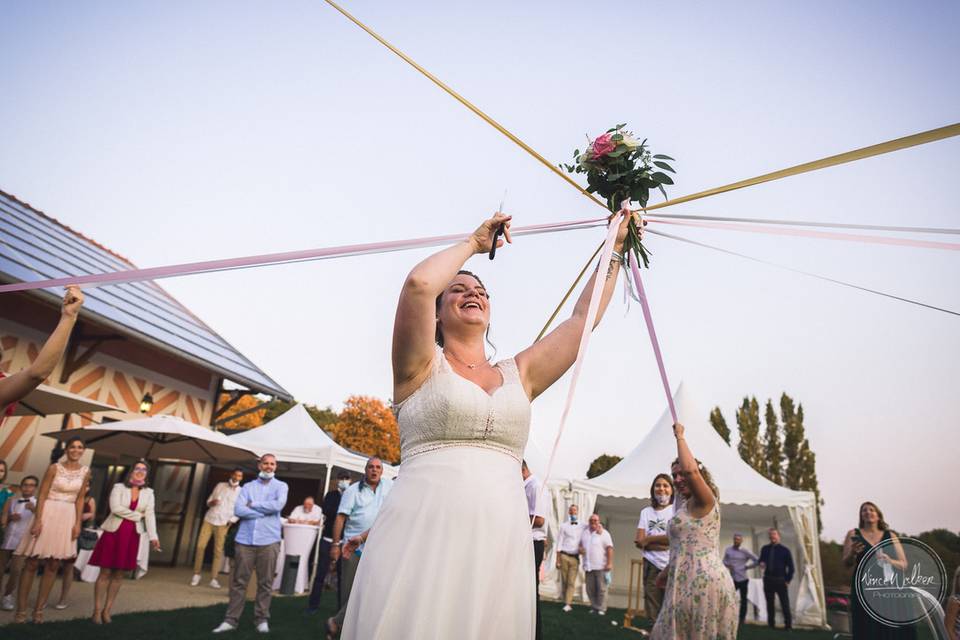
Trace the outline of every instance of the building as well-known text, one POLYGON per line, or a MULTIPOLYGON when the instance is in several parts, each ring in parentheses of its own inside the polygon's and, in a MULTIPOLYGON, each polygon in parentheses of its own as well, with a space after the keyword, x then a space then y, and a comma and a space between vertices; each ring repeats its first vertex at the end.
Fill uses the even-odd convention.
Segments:
MULTIPOLYGON (((226 383, 235 399, 245 394, 259 394, 291 401, 287 391, 153 281, 95 287, 85 291, 86 301, 65 357, 46 383, 118 407, 121 411, 84 415, 7 417, 0 427, 0 459, 7 460, 12 484, 29 474, 41 476, 50 461, 55 441, 39 434, 53 430, 75 428, 96 421, 128 419, 142 412, 175 415, 200 425, 215 425, 229 402, 216 406, 226 383)), ((133 263, 7 193, 0 191, 0 282, 8 283, 135 268, 133 263)), ((209 470, 205 465, 181 461, 160 461, 151 472, 157 499, 158 526, 163 552, 152 560, 173 564, 187 560, 202 513, 205 487, 209 470)), ((59 291, 33 291, 0 295, 0 372, 19 371, 31 361, 59 319, 59 291)), ((125 474, 124 462, 94 453, 91 461, 94 477, 92 492, 98 503, 98 523, 106 513, 109 488, 125 474)))

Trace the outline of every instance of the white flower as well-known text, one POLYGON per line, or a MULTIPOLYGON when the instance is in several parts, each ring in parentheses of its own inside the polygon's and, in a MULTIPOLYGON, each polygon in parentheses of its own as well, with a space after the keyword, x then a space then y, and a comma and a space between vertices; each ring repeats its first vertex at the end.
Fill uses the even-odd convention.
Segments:
POLYGON ((622 138, 621 144, 625 145, 631 150, 639 147, 641 143, 634 138, 628 133, 622 133, 623 140, 622 138))

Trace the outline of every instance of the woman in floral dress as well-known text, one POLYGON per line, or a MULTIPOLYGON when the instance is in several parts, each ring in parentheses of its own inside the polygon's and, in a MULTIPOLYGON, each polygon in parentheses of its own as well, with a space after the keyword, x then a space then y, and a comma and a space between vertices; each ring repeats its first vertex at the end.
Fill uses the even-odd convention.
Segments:
POLYGON ((655 640, 735 640, 738 628, 738 605, 733 584, 719 554, 720 515, 717 490, 706 468, 694 458, 684 438, 684 427, 680 423, 673 425, 679 457, 670 466, 678 499, 675 514, 669 523, 670 562, 657 580, 665 587, 665 598, 651 636, 655 640))

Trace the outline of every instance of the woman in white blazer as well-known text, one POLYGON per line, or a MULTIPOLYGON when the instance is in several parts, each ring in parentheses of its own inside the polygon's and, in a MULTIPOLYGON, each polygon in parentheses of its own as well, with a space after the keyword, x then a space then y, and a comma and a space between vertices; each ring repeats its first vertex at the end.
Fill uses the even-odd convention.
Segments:
POLYGON ((150 467, 141 459, 130 469, 124 482, 115 484, 109 498, 110 514, 101 525, 102 533, 88 563, 101 568, 95 587, 95 600, 92 621, 97 624, 112 622, 110 612, 122 584, 123 574, 136 569, 141 535, 146 534, 154 550, 160 550, 156 526, 154 492, 146 485, 150 467))

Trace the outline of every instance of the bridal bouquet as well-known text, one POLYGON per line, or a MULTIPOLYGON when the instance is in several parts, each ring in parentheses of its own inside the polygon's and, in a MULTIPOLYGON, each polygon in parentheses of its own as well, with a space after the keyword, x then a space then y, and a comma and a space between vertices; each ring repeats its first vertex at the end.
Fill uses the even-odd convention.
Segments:
MULTIPOLYGON (((676 173, 666 161, 675 159, 661 154, 652 155, 644 140, 638 142, 632 132, 624 130, 625 124, 619 124, 591 141, 583 152, 576 150, 573 156, 573 164, 560 164, 569 173, 586 173, 588 185, 587 191, 604 197, 610 211, 616 214, 624 200, 639 202, 641 208, 645 210, 651 189, 659 189, 666 200, 667 196, 663 186, 675 184, 665 172, 676 173)), ((631 253, 647 267, 649 262, 649 252, 643 245, 635 222, 631 219, 627 238, 624 248, 624 257, 628 260, 631 253)))

